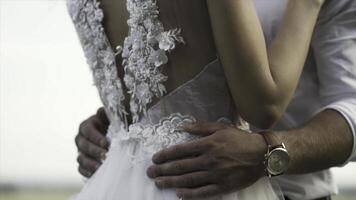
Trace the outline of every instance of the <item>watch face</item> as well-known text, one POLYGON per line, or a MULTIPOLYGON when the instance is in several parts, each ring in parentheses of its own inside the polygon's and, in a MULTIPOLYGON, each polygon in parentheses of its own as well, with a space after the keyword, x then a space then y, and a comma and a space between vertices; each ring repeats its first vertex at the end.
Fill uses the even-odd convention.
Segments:
POLYGON ((281 174, 285 171, 287 170, 289 162, 289 156, 287 151, 283 148, 276 148, 271 151, 268 158, 268 168, 267 168, 270 174, 271 173, 273 175, 277 175, 281 174))

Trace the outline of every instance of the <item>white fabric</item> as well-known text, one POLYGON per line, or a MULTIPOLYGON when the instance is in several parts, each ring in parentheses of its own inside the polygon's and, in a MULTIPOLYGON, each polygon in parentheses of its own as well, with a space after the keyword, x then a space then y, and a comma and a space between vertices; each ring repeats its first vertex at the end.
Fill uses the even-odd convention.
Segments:
MULTIPOLYGON (((128 22, 130 29, 123 46, 118 48, 119 52, 114 53, 106 36, 102 25, 103 13, 97 0, 68 0, 68 9, 76 29, 89 65, 93 72, 94 82, 98 89, 100 96, 110 120, 108 135, 112 141, 110 147, 107 158, 102 165, 88 181, 74 200, 114 200, 118 199, 133 200, 169 200, 178 199, 174 190, 159 190, 146 174, 147 167, 151 164, 152 155, 160 149, 197 138, 179 129, 179 125, 184 122, 191 122, 197 120, 235 122, 236 110, 229 92, 220 61, 217 59, 205 66, 201 73, 163 97, 152 107, 147 110, 146 106, 154 96, 161 97, 166 90, 162 84, 166 78, 160 71, 159 67, 168 61, 164 51, 174 49, 174 42, 184 42, 179 36, 179 29, 164 31, 162 25, 157 19, 158 9, 154 0, 127 0, 127 6, 130 16, 128 22), (126 112, 123 105, 124 93, 122 87, 122 81, 118 78, 115 60, 115 54, 121 54, 124 59, 123 65, 125 69, 124 83, 131 93, 130 111, 134 118, 134 123, 127 127, 126 112)), ((263 178, 245 190, 210 198, 218 200, 270 200, 283 199, 277 187, 273 187, 269 179, 263 178)))
MULTIPOLYGON (((132 165, 129 161, 131 159, 128 155, 132 152, 127 152, 132 146, 128 143, 120 143, 112 147, 111 148, 107 158, 99 169, 86 183, 81 192, 77 196, 72 198, 74 200, 150 200, 178 200, 174 189, 159 190, 155 185, 152 180, 147 177, 145 169, 147 169, 152 163, 150 157, 147 157, 146 159, 132 165)), ((221 196, 210 198, 204 198, 204 200, 235 200, 239 199, 251 200, 276 199, 275 193, 271 193, 272 188, 268 179, 265 178, 258 181, 255 185, 244 190, 238 193, 235 192, 221 196)))
MULTIPOLYGON (((312 41, 311 48, 307 61, 294 97, 282 119, 276 128, 283 130, 301 125, 317 113, 325 109, 333 109, 341 113, 345 118, 349 124, 355 139, 356 121, 356 0, 327 0, 321 12, 312 41)), ((274 179, 280 186, 285 195, 294 200, 306 200, 326 196, 337 192, 337 187, 330 171, 325 169, 325 171, 296 176, 282 176, 274 179)), ((256 8, 262 24, 267 44, 275 37, 287 4, 287 0, 255 0, 256 8)), ((346 163, 351 160, 356 160, 356 142, 354 142, 354 147, 352 152, 350 152, 350 158, 346 163)))

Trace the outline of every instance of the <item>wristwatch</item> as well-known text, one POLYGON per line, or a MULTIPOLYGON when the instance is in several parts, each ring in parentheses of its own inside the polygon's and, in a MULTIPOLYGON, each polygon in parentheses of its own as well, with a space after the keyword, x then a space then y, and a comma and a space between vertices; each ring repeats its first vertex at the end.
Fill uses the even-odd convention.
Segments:
POLYGON ((264 138, 267 144, 267 151, 265 155, 264 162, 265 170, 266 174, 268 177, 277 176, 283 174, 288 168, 289 163, 290 159, 288 152, 284 144, 285 143, 280 142, 277 137, 276 137, 270 132, 266 131, 264 132, 260 132, 260 133, 264 138))

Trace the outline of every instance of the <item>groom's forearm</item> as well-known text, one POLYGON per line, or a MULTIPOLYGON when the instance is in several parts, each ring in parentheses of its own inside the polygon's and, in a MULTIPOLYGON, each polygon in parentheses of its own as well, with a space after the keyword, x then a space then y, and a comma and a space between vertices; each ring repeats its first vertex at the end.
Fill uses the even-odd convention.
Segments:
POLYGON ((352 130, 346 120, 341 114, 334 110, 324 110, 311 119, 309 122, 298 128, 286 131, 280 131, 274 132, 274 135, 285 144, 291 158, 289 168, 286 174, 300 174, 309 173, 326 169, 343 164, 349 158, 353 145, 353 139, 352 130))

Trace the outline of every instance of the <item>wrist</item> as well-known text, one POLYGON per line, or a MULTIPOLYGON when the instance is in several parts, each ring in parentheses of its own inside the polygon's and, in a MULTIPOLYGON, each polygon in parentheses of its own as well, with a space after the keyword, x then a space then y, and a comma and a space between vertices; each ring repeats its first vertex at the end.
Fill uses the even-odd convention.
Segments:
POLYGON ((255 142, 255 159, 256 173, 260 174, 261 177, 265 175, 265 168, 264 163, 265 159, 265 155, 267 151, 268 147, 263 136, 262 135, 257 133, 253 133, 253 139, 255 142))
POLYGON ((290 161, 290 157, 286 147, 283 141, 277 136, 279 135, 275 133, 270 131, 263 131, 258 133, 262 136, 267 147, 267 150, 265 151, 263 164, 265 173, 268 177, 277 176, 283 174, 286 172, 289 166, 290 161))

